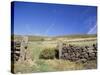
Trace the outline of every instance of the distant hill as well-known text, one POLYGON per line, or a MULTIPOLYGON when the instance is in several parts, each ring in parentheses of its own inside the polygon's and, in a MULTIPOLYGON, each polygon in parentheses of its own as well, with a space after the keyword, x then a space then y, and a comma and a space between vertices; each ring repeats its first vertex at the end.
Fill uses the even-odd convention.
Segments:
MULTIPOLYGON (((96 38, 97 36, 97 34, 85 34, 83 35, 70 35, 58 36, 50 37, 44 36, 40 36, 30 35, 26 35, 24 36, 28 36, 29 41, 42 41, 48 38, 56 39, 61 38, 69 38, 67 39, 71 38, 69 39, 78 38, 96 38)), ((14 40, 12 39, 16 40, 22 40, 23 35, 13 35, 15 36, 12 35, 13 38, 11 39, 14 40)))
POLYGON ((24 36, 28 36, 28 40, 31 41, 40 41, 45 40, 43 39, 48 37, 40 36, 30 35, 12 35, 12 41, 13 39, 16 40, 22 40, 22 37, 24 36))

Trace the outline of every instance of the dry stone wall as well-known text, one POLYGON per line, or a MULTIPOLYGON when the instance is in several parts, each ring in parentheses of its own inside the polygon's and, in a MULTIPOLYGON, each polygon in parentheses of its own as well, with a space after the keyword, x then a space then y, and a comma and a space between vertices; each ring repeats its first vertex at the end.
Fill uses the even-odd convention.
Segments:
POLYGON ((62 53, 59 54, 63 54, 59 56, 62 56, 59 58, 66 60, 74 61, 81 62, 85 62, 91 60, 96 60, 97 58, 97 46, 98 45, 94 44, 90 46, 83 46, 85 47, 81 46, 77 46, 69 44, 67 47, 66 44, 63 44, 62 48, 62 52, 60 48, 60 51, 58 47, 58 51, 62 53))
POLYGON ((28 37, 26 37, 24 36, 21 41, 12 41, 11 44, 12 48, 11 46, 11 60, 14 61, 24 61, 29 59, 29 54, 28 50, 29 52, 28 47, 28 37))

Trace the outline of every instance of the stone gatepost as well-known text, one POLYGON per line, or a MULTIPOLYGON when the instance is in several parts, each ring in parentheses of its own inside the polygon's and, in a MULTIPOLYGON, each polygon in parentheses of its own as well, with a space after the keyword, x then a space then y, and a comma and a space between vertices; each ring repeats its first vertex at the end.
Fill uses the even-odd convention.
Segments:
POLYGON ((59 55, 59 59, 61 59, 62 55, 62 46, 63 44, 60 40, 58 43, 59 55))
POLYGON ((20 59, 18 60, 25 61, 27 57, 27 53, 28 49, 27 51, 28 47, 28 37, 27 36, 23 36, 22 38, 21 45, 20 55, 20 59))

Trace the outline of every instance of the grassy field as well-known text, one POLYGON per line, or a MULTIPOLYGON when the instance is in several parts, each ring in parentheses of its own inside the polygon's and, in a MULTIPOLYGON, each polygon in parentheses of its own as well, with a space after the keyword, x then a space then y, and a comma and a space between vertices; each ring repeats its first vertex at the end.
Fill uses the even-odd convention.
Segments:
MULTIPOLYGON (((28 49, 31 53, 31 57, 32 61, 30 59, 30 62, 25 61, 23 62, 17 62, 13 65, 15 65, 15 70, 14 68, 15 73, 23 73, 38 72, 42 72, 57 71, 62 71, 75 70, 79 70, 92 69, 96 69, 97 67, 97 63, 96 61, 92 61, 82 64, 84 63, 79 63, 73 62, 66 60, 58 59, 54 58, 56 59, 46 59, 48 60, 43 59, 39 59, 40 52, 44 50, 46 48, 54 48, 56 47, 58 42, 59 42, 59 40, 67 44, 71 44, 83 46, 88 45, 90 45, 94 43, 97 43, 97 40, 93 41, 89 41, 83 42, 85 41, 81 42, 83 41, 79 42, 66 42, 67 39, 68 41, 69 36, 68 38, 66 37, 62 38, 64 37, 60 37, 60 40, 58 37, 54 38, 49 38, 48 40, 48 37, 43 38, 42 36, 41 38, 39 37, 40 38, 36 40, 35 41, 36 37, 32 39, 32 35, 30 38, 31 38, 28 43, 28 49)), ((83 37, 85 38, 96 38, 96 36, 89 36, 87 37, 83 37)), ((82 38, 82 37, 78 37, 81 38, 82 38)), ((76 39, 76 36, 75 37, 76 39)))

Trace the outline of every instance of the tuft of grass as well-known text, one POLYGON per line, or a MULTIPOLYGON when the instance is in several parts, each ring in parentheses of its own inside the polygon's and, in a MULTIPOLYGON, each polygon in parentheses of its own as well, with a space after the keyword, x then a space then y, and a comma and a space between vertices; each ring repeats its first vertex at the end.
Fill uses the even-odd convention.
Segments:
POLYGON ((40 53, 39 58, 42 59, 54 59, 55 57, 55 48, 49 48, 45 49, 40 53))

